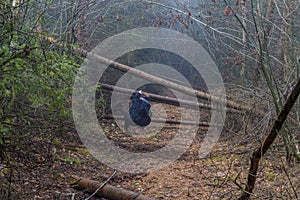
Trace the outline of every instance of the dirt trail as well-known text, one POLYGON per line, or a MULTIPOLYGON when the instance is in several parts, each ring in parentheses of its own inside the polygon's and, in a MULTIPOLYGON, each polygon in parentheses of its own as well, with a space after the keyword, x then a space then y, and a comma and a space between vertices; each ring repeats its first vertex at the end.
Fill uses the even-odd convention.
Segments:
MULTIPOLYGON (((184 154, 180 158, 159 170, 140 174, 134 174, 118 172, 116 176, 110 181, 112 185, 137 192, 159 199, 178 199, 182 200, 189 199, 235 199, 240 192, 238 185, 243 186, 248 168, 248 160, 250 153, 250 147, 243 140, 242 135, 233 138, 229 132, 224 131, 221 138, 207 158, 201 159, 197 155, 206 132, 204 129, 199 129, 192 143, 184 154)), ((12 188, 11 199, 85 199, 89 194, 73 189, 70 184, 71 175, 76 175, 103 182, 113 173, 114 169, 104 165, 90 155, 88 151, 82 144, 76 132, 68 132, 51 141, 44 137, 38 138, 30 138, 24 148, 12 150, 12 154, 15 159, 15 163, 0 163, 1 171, 0 170, 1 185, 5 185, 0 191, 0 200, 5 195, 8 188, 12 188), (7 173, 9 164, 14 166, 11 176, 7 173)), ((296 190, 300 191, 300 168, 296 165, 288 167, 284 164, 278 164, 284 155, 278 153, 272 156, 268 155, 262 162, 262 167, 258 179, 256 192, 259 198, 283 198, 292 192, 284 171, 288 172, 296 190)), ((133 134, 124 134, 113 120, 100 120, 100 125, 110 139, 121 148, 136 152, 145 152, 154 151, 168 144, 175 136, 178 130, 179 125, 166 125, 157 133, 150 136, 141 134, 137 136, 133 134)), ((180 110, 170 107, 165 110, 169 119, 178 119, 178 114, 180 110)), ((132 127, 132 133, 140 133, 145 130, 132 127)), ((186 130, 190 130, 187 125, 186 130)), ((94 197, 91 199, 100 199, 94 197)))

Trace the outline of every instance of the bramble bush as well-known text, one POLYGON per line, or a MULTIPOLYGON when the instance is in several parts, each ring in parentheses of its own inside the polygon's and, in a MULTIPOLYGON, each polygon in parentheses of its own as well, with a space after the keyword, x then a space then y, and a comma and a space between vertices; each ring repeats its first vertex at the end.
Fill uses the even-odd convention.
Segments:
POLYGON ((6 148, 22 144, 25 137, 37 132, 43 133, 43 130, 54 133, 56 128, 62 128, 64 122, 70 123, 71 99, 72 86, 79 64, 80 58, 63 50, 60 46, 52 45, 41 36, 45 33, 38 33, 35 29, 37 22, 41 20, 42 14, 33 13, 29 12, 30 4, 25 4, 14 6, 8 1, 3 1, 0 5, 0 108, 0 154, 2 158, 7 158, 6 148))

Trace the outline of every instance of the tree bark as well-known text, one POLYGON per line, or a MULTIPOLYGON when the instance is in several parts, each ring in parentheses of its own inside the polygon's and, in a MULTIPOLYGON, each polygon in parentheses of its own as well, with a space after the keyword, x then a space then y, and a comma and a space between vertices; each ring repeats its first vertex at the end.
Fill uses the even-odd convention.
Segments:
POLYGON ((85 18, 84 20, 85 16, 85 1, 83 0, 79 0, 78 4, 78 8, 77 9, 79 14, 78 19, 79 17, 78 22, 77 35, 78 39, 77 43, 78 42, 82 47, 84 43, 84 24, 85 18))
MULTIPOLYGON (((101 189, 96 193, 97 196, 109 199, 110 200, 121 200, 119 199, 126 200, 156 200, 153 198, 151 198, 141 194, 126 190, 121 188, 117 188, 108 184, 101 189)), ((76 181, 73 184, 75 188, 82 190, 86 190, 90 193, 92 193, 98 189, 100 187, 101 183, 93 180, 89 180, 89 179, 76 176, 71 176, 78 181, 76 181)))
POLYGON ((254 188, 256 179, 256 176, 259 165, 260 160, 265 154, 276 138, 284 123, 290 111, 294 105, 298 98, 300 93, 300 79, 298 79, 298 81, 291 93, 285 104, 274 123, 269 133, 262 144, 254 151, 251 158, 250 167, 248 174, 248 178, 247 183, 245 190, 242 195, 239 199, 242 200, 248 200, 254 188))

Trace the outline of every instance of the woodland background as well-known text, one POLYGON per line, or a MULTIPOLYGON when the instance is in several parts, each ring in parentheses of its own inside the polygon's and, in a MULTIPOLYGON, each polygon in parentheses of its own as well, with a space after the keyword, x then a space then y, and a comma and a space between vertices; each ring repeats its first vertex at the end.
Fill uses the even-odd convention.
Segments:
MULTIPOLYGON (((0 176, 0 199, 85 199, 89 194, 75 189, 71 183, 72 174, 104 182, 114 171, 93 158, 82 144, 75 129, 71 111, 72 103, 72 90, 75 76, 85 56, 76 50, 90 51, 103 40, 123 31, 139 27, 152 27, 176 30, 191 37, 202 45, 209 53, 219 68, 225 83, 227 98, 251 109, 251 112, 241 111, 241 113, 229 112, 221 137, 213 152, 205 159, 198 159, 196 153, 206 128, 200 128, 198 135, 189 151, 174 163, 158 172, 143 174, 128 174, 119 172, 110 180, 110 184, 143 194, 158 199, 236 199, 245 193, 250 158, 257 147, 261 145, 271 130, 297 82, 300 74, 300 26, 300 2, 296 0, 243 0, 229 1, 213 0, 209 1, 197 0, 154 1, 142 0, 112 1, 78 0, 1 0, 0 5, 0 176)), ((251 199, 297 199, 300 195, 299 143, 300 139, 300 100, 296 97, 295 102, 275 140, 260 162, 255 186, 251 199)), ((100 86, 96 94, 97 98, 96 108, 100 123, 107 135, 119 145, 134 151, 146 151, 156 149, 173 138, 175 125, 168 125, 154 138, 137 139, 119 134, 120 130, 112 119, 104 118, 110 114, 110 92, 100 86)), ((199 76, 194 75, 192 68, 186 67, 185 63, 174 55, 164 52, 145 50, 124 55, 116 61, 133 67, 146 62, 158 62, 172 66, 187 77, 195 89, 206 91, 206 85, 199 76)), ((149 90, 158 95, 171 96, 166 89, 153 85, 149 90)), ((165 105, 169 118, 177 119, 176 105, 165 105)), ((112 85, 123 72, 114 69, 116 76, 102 81, 112 85)))

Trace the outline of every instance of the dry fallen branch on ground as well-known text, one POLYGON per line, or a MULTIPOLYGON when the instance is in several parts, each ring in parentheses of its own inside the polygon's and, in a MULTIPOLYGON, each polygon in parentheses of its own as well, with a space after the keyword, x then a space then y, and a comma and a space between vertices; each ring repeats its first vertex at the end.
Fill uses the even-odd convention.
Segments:
POLYGON ((114 176, 116 173, 116 169, 109 178, 104 182, 94 191, 92 195, 85 199, 85 200, 89 200, 90 199, 97 194, 99 190, 103 188, 114 176))

